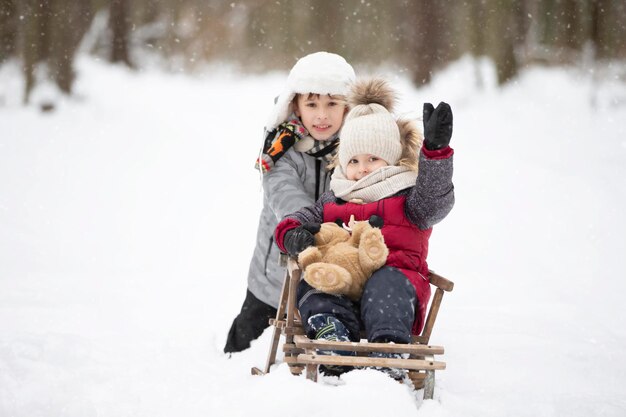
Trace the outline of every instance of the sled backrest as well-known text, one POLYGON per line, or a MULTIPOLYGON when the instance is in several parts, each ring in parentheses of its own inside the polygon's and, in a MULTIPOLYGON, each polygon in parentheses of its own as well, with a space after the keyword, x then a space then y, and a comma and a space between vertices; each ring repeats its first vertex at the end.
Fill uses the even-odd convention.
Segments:
POLYGON ((444 293, 445 292, 451 292, 454 287, 454 283, 438 274, 433 271, 429 271, 429 275, 428 277, 430 282, 436 289, 429 307, 424 327, 421 334, 418 336, 413 336, 413 342, 424 344, 428 344, 437 317, 444 293))

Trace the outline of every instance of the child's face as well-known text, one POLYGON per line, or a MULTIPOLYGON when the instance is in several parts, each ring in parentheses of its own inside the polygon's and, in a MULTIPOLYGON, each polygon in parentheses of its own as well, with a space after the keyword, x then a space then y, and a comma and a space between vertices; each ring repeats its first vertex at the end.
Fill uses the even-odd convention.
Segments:
POLYGON ((315 139, 321 141, 325 141, 329 139, 338 132, 342 125, 345 114, 347 109, 344 103, 336 97, 326 95, 308 94, 299 94, 296 99, 295 104, 295 113, 299 117, 311 136, 315 139))
POLYGON ((349 161, 346 170, 346 176, 348 180, 359 180, 377 169, 388 165, 388 163, 382 159, 372 154, 361 154, 352 157, 349 161))

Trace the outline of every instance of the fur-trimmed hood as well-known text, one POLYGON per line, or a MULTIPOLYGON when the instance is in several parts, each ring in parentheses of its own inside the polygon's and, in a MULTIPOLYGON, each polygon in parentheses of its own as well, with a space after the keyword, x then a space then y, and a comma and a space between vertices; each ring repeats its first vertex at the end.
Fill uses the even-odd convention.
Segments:
POLYGON ((417 171, 419 158, 419 152, 422 146, 423 140, 423 135, 417 126, 416 121, 408 119, 397 119, 397 124, 400 131, 400 135, 402 144, 402 155, 398 163, 399 166, 405 166, 417 171))
POLYGON ((293 100, 296 94, 324 94, 344 96, 347 92, 349 87, 354 81, 356 76, 353 68, 344 58, 336 54, 322 51, 313 53, 299 59, 289 73, 285 87, 276 99, 274 107, 265 124, 265 130, 270 131, 274 129, 288 118, 293 112, 293 100))

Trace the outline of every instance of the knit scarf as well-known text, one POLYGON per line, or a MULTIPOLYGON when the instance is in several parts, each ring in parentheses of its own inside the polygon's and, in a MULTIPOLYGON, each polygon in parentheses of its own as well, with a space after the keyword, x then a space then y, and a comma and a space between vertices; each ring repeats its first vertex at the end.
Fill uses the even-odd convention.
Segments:
POLYGON ((335 196, 344 200, 362 203, 370 203, 391 196, 404 189, 414 186, 417 178, 417 172, 414 171, 407 167, 395 166, 384 166, 369 174, 365 177, 356 181, 347 179, 341 167, 336 168, 331 178, 330 189, 334 192, 335 196))
POLYGON ((294 146, 295 151, 303 152, 315 158, 324 159, 327 163, 331 163, 339 144, 338 135, 337 133, 325 141, 314 140, 310 135, 297 142, 294 146))

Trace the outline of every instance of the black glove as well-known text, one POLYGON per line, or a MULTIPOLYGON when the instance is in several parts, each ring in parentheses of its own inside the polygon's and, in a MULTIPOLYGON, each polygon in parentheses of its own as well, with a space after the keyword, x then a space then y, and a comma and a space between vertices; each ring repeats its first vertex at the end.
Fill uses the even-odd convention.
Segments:
POLYGON ((453 128, 453 117, 450 105, 441 101, 435 109, 431 103, 424 103, 423 110, 424 140, 424 145, 427 150, 438 150, 444 148, 449 145, 453 128))
POLYGON ((290 230, 285 233, 283 243, 285 248, 290 256, 296 256, 306 248, 314 244, 314 237, 313 235, 319 231, 321 227, 319 223, 307 223, 290 230))

